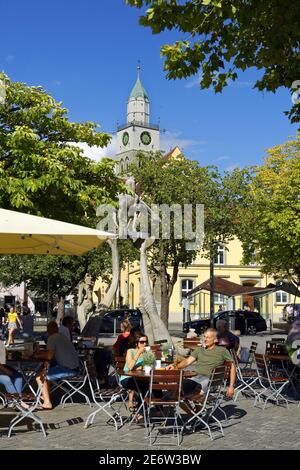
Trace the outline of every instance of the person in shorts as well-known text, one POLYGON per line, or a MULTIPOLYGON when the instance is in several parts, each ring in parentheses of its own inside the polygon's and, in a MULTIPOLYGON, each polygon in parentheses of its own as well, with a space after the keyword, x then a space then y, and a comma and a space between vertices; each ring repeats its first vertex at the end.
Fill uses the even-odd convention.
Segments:
MULTIPOLYGON (((76 376, 79 371, 79 362, 78 355, 73 344, 66 336, 59 333, 57 323, 54 321, 50 321, 47 326, 48 337, 47 344, 47 351, 40 351, 35 353, 35 358, 50 361, 50 365, 47 376, 47 380, 45 380, 42 395, 43 402, 42 407, 44 409, 52 409, 52 405, 49 388, 49 382, 58 380, 64 378, 70 378, 76 376)), ((39 386, 41 382, 40 373, 35 377, 39 386)))
POLYGON ((8 332, 8 337, 7 346, 8 346, 14 343, 14 331, 18 329, 18 324, 21 330, 24 328, 21 321, 17 313, 14 308, 15 307, 10 307, 9 312, 7 316, 7 322, 6 320, 8 332))
MULTIPOLYGON (((217 331, 213 328, 208 328, 203 335, 204 343, 204 347, 200 347, 194 350, 191 355, 178 363, 177 368, 179 369, 183 369, 195 363, 197 375, 191 379, 183 379, 183 391, 186 396, 189 396, 193 399, 206 393, 208 386, 211 374, 214 368, 222 365, 226 362, 231 362, 230 377, 230 382, 227 388, 227 397, 232 398, 234 394, 234 387, 236 376, 236 372, 233 358, 227 349, 221 346, 217 346, 217 331)), ((174 365, 170 365, 166 368, 170 370, 174 369, 174 365)))

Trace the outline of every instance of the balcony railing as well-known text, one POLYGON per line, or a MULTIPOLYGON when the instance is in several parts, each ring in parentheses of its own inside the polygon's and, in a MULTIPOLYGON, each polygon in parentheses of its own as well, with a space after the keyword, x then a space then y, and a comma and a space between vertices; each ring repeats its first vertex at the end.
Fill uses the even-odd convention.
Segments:
POLYGON ((159 130, 159 125, 152 124, 150 123, 146 123, 137 121, 133 121, 119 126, 117 128, 118 131, 125 129, 132 126, 132 127, 136 126, 146 128, 155 130, 159 130))

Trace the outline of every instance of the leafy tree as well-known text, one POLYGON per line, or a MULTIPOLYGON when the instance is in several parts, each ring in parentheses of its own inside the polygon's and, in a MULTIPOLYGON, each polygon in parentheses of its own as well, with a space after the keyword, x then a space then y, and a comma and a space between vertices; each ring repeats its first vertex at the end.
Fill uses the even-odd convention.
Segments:
MULTIPOLYGON (((127 4, 140 8, 148 6, 140 21, 141 25, 150 27, 154 35, 166 30, 177 30, 181 37, 173 44, 166 44, 161 47, 161 54, 165 60, 165 69, 169 79, 186 78, 201 71, 200 85, 202 89, 213 87, 216 92, 221 92, 229 80, 236 80, 238 72, 253 67, 262 72, 261 78, 256 81, 255 86, 258 90, 275 91, 282 86, 291 89, 292 83, 299 79, 300 57, 299 51, 300 35, 299 3, 279 0, 206 0, 126 0, 127 4)), ((289 113, 289 116, 293 122, 300 120, 299 99, 289 113)))
MULTIPOLYGON (((97 249, 91 251, 79 257, 75 256, 60 256, 48 255, 44 256, 26 255, 13 255, 0 257, 0 279, 3 284, 7 286, 26 282, 27 288, 37 296, 44 300, 59 300, 63 304, 66 296, 75 292, 79 282, 88 274, 94 282, 100 275, 103 280, 110 281, 111 273, 111 255, 109 247, 105 244, 97 249)), ((124 240, 119 243, 120 266, 122 270, 126 261, 134 261, 137 257, 137 253, 132 247, 130 241, 124 240)))
POLYGON ((257 263, 262 265, 262 271, 271 274, 279 278, 286 278, 300 286, 300 151, 300 133, 297 138, 268 150, 268 156, 265 161, 264 165, 257 167, 253 172, 245 207, 241 214, 240 235, 243 242, 245 253, 245 261, 248 262, 254 259, 257 263))
POLYGON ((0 105, 0 207, 16 210, 66 221, 95 227, 96 208, 101 203, 110 203, 116 201, 118 193, 125 189, 120 180, 114 173, 114 161, 104 158, 100 163, 83 156, 82 150, 74 144, 80 142, 103 147, 109 142, 111 136, 97 131, 97 125, 91 122, 81 123, 71 123, 67 117, 67 111, 40 87, 31 87, 10 81, 6 75, 0 73, 0 78, 5 85, 6 97, 4 104, 0 105))
MULTIPOLYGON (((5 88, 5 101, 0 103, 0 207, 20 211, 88 226, 96 227, 96 210, 99 204, 104 203, 117 204, 117 194, 127 191, 121 179, 117 177, 114 171, 114 161, 107 159, 96 162, 84 156, 82 150, 74 144, 81 142, 102 147, 110 141, 110 136, 97 131, 97 125, 91 122, 81 123, 73 123, 68 120, 67 111, 40 87, 30 87, 22 83, 13 82, 1 72, 0 79, 5 88)), ((55 258, 50 256, 42 257, 2 257, 0 280, 8 285, 27 280, 29 287, 41 295, 45 294, 48 278, 50 278, 51 294, 62 299, 72 290, 89 268, 94 276, 97 272, 95 258, 99 263, 99 270, 104 271, 107 259, 107 251, 102 249, 80 258, 70 257, 55 258)))
MULTIPOLYGON (((200 167, 197 162, 188 160, 183 157, 166 160, 160 153, 150 155, 140 155, 139 165, 133 165, 130 169, 138 185, 143 199, 148 205, 157 204, 166 204, 170 206, 178 203, 182 208, 184 204, 204 204, 204 237, 203 250, 206 256, 213 258, 215 254, 219 243, 223 243, 231 237, 234 232, 234 225, 235 213, 232 202, 232 183, 227 182, 223 187, 222 178, 215 167, 200 167)), ((160 279, 161 291, 161 317, 166 325, 168 325, 169 309, 170 300, 177 280, 180 266, 186 267, 191 264, 198 254, 196 250, 187 250, 186 244, 187 240, 183 235, 183 239, 176 239, 175 230, 179 222, 175 217, 171 217, 171 230, 169 239, 158 238, 153 246, 150 258, 150 270, 160 279)), ((195 214, 193 214, 193 227, 195 230, 195 214)))

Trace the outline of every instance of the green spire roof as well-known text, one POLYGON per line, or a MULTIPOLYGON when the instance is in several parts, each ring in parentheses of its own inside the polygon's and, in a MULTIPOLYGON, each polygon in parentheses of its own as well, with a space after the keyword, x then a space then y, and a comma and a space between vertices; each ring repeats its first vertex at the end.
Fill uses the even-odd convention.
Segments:
POLYGON ((132 90, 130 95, 129 100, 133 98, 134 99, 141 97, 145 99, 149 100, 149 99, 148 95, 142 84, 140 80, 140 67, 138 67, 138 75, 137 80, 132 90))

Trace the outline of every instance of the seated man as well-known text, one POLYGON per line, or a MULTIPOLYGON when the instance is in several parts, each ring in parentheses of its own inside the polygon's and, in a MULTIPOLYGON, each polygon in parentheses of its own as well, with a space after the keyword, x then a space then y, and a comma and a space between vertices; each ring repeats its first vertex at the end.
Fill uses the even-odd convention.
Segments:
MULTIPOLYGON (((182 369, 187 367, 196 362, 196 370, 198 375, 190 379, 183 380, 183 390, 185 395, 192 399, 197 399, 207 391, 210 376, 213 369, 224 364, 226 362, 231 362, 230 379, 230 383, 227 389, 227 396, 231 398, 234 394, 234 387, 236 375, 235 367, 232 356, 226 348, 217 345, 217 330, 210 328, 204 332, 204 347, 200 347, 194 350, 191 355, 178 363, 177 368, 182 369)), ((170 365, 166 368, 170 370, 174 369, 174 365, 170 365)))
MULTIPOLYGON (((55 321, 51 321, 47 326, 48 338, 46 351, 40 351, 35 353, 35 357, 38 359, 42 359, 48 361, 55 361, 55 365, 50 365, 48 372, 47 379, 44 383, 43 391, 42 394, 43 402, 42 409, 52 409, 52 405, 49 390, 49 381, 63 378, 72 377, 78 374, 79 362, 77 353, 71 341, 65 336, 58 332, 58 326, 55 321)), ((41 381, 39 372, 36 377, 37 382, 39 386, 41 381)))
POLYGON ((218 343, 216 343, 220 346, 224 346, 224 347, 229 350, 233 350, 237 351, 238 350, 240 341, 238 337, 229 331, 228 324, 229 323, 225 320, 221 319, 216 322, 217 335, 218 343))

